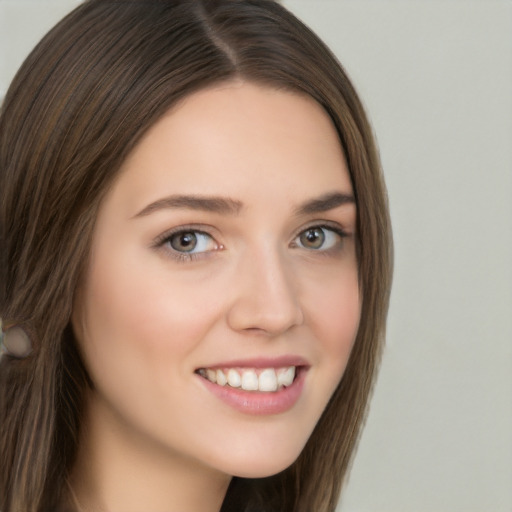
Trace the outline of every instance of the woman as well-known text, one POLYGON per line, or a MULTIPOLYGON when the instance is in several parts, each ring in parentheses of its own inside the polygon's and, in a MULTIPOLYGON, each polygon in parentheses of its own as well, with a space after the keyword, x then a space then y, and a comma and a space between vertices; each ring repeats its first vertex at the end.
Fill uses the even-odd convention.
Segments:
POLYGON ((391 239, 385 191, 371 130, 355 91, 338 63, 319 39, 281 6, 270 0, 119 1, 89 0, 72 12, 43 39, 18 72, 3 103, 0 124, 1 243, 3 250, 0 302, 6 352, 1 362, 0 442, 3 464, 0 473, 0 508, 3 512, 63 510, 333 511, 359 434, 382 345, 391 275, 391 239))

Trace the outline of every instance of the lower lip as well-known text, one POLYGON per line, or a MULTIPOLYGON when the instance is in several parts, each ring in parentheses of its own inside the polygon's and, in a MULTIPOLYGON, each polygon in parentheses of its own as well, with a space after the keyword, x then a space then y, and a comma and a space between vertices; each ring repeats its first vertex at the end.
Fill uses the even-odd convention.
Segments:
POLYGON ((268 392, 248 391, 238 388, 233 388, 228 385, 222 386, 215 384, 203 377, 199 376, 205 387, 223 402, 235 409, 246 414, 257 415, 271 415, 283 413, 291 409, 298 400, 303 390, 306 372, 306 368, 300 368, 294 381, 290 386, 275 392, 268 392))

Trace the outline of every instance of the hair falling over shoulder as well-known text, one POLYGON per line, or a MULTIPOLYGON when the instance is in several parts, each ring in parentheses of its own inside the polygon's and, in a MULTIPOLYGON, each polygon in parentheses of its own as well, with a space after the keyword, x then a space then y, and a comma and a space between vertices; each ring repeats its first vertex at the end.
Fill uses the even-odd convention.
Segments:
POLYGON ((127 154, 154 123, 180 99, 210 85, 236 78, 310 95, 325 109, 335 125, 347 160, 357 204, 358 264, 362 304, 361 323, 346 372, 298 460, 282 473, 261 480, 233 479, 222 510, 262 510, 285 512, 333 512, 362 427, 383 344, 391 280, 392 244, 386 192, 372 131, 359 98, 340 64, 319 38, 277 2, 269 0, 89 0, 82 3, 47 34, 24 62, 10 86, 0 111, 0 318, 23 328, 30 338, 33 349, 25 358, 4 353, 0 362, 0 510, 4 512, 46 512, 59 508, 67 475, 76 455, 85 388, 91 386, 70 326, 72 305, 89 255, 90 241, 98 207, 127 154))

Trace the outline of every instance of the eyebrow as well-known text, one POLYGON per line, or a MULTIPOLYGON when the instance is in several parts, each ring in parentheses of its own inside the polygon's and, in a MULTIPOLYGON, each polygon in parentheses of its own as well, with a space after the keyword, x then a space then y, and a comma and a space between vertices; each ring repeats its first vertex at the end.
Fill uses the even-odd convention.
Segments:
POLYGON ((139 217, 146 216, 161 209, 187 209, 204 211, 222 214, 230 214, 237 215, 243 207, 242 202, 228 198, 188 195, 175 195, 160 199, 150 204, 134 216, 139 217))
POLYGON ((308 201, 296 208, 295 213, 298 215, 304 215, 325 212, 347 204, 355 204, 355 199, 353 195, 341 192, 332 192, 324 195, 318 198, 308 201))
MULTIPOLYGON (((187 209, 224 214, 236 215, 243 209, 243 202, 229 198, 189 195, 173 195, 158 200, 148 205, 132 218, 135 218, 147 216, 157 211, 165 209, 187 209)), ((300 216, 328 211, 346 204, 356 204, 353 195, 340 192, 332 192, 306 202, 295 209, 295 214, 300 216)))

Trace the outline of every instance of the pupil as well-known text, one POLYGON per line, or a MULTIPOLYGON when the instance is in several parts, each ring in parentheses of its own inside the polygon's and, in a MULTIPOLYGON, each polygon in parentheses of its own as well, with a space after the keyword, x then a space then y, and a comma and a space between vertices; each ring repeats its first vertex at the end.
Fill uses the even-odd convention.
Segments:
POLYGON ((188 232, 184 233, 179 233, 173 236, 171 240, 171 244, 172 248, 178 251, 185 252, 190 252, 195 248, 197 243, 197 239, 196 235, 192 232, 188 232))
POLYGON ((311 229, 306 231, 301 237, 301 241, 304 246, 311 248, 320 248, 323 244, 325 239, 325 235, 323 230, 317 228, 315 229, 311 229))

